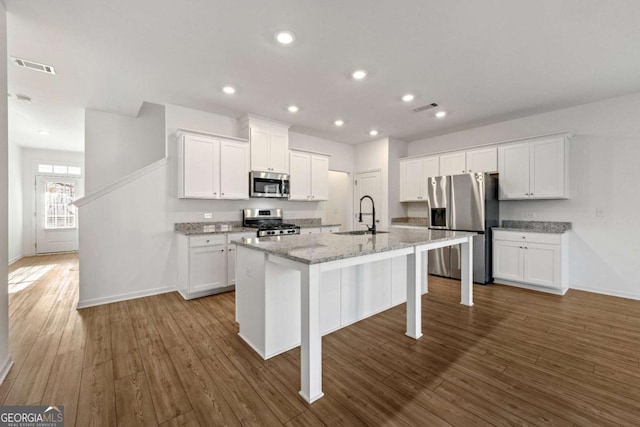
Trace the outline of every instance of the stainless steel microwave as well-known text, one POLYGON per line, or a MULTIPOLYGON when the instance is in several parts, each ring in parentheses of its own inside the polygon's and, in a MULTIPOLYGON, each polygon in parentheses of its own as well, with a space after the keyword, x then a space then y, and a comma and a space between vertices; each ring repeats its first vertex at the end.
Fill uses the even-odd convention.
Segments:
POLYGON ((289 198, 289 175, 282 173, 251 171, 250 174, 250 197, 277 198, 289 198))

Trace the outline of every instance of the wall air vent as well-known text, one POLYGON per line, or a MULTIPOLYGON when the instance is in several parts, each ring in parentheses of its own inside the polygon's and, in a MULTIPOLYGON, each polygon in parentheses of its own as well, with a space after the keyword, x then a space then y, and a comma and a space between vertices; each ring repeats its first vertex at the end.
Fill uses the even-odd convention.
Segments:
POLYGON ((438 106, 438 104, 434 102, 434 103, 427 104, 419 107, 417 107, 411 110, 412 111, 416 113, 428 110, 429 109, 434 108, 438 106))
POLYGON ((53 66, 43 64, 19 58, 12 57, 12 61, 18 66, 42 72, 49 74, 55 75, 55 70, 53 66))

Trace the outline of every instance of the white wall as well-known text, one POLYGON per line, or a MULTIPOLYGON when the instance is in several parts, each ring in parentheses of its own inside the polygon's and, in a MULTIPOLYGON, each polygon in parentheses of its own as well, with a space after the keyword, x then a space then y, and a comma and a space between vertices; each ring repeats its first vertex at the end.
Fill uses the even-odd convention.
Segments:
MULTIPOLYGON (((22 147, 21 149, 22 215, 22 235, 21 248, 23 256, 30 256, 35 254, 35 245, 36 219, 34 215, 36 208, 36 197, 34 184, 38 164, 52 164, 73 165, 82 167, 84 173, 84 153, 67 151, 34 149, 35 148, 22 147)), ((83 181, 78 184, 78 197, 83 196, 83 181)))
MULTIPOLYGON (((637 220, 640 209, 640 198, 637 194, 637 184, 640 180, 638 161, 640 157, 640 121, 637 116, 640 109, 640 93, 593 103, 453 133, 410 143, 408 149, 409 155, 426 154, 442 150, 462 148, 482 144, 570 130, 575 133, 570 148, 570 199, 543 201, 505 201, 500 203, 501 219, 524 219, 524 212, 534 212, 537 220, 571 221, 574 229, 570 237, 570 287, 640 299, 638 280, 640 276, 640 246, 638 242, 640 235, 637 220), (595 217, 595 208, 605 208, 605 217, 595 217)), ((417 213, 419 209, 409 209, 410 216, 417 213)))
POLYGON ((354 165, 354 146, 317 137, 294 132, 290 132, 289 137, 290 149, 296 149, 314 151, 331 155, 329 166, 330 170, 352 173, 354 165))
MULTIPOLYGON (((167 163, 139 179, 131 182, 100 198, 80 208, 80 306, 94 305, 120 299, 125 299, 162 292, 175 288, 177 281, 177 252, 174 222, 205 222, 203 213, 213 213, 213 221, 240 221, 242 209, 252 207, 281 207, 288 218, 323 218, 325 202, 292 202, 273 199, 255 199, 236 201, 186 200, 177 198, 176 129, 183 128, 204 131, 227 136, 238 136, 238 125, 236 119, 167 104, 162 138, 156 138, 154 143, 164 149, 166 143, 168 158, 167 163)), ((319 140, 324 145, 314 145, 304 138, 298 138, 299 144, 307 144, 304 148, 316 151, 339 152, 341 148, 331 141, 332 150, 325 150, 327 140, 319 140)), ((98 125, 102 133, 98 141, 108 140, 113 136, 106 133, 111 129, 105 115, 98 125)), ((94 121, 90 120, 85 125, 88 146, 96 142, 89 138, 97 132, 94 128, 94 121)), ((114 126, 123 122, 118 118, 113 118, 114 126)), ((87 149, 87 169, 90 154, 87 149)))
POLYGON ((400 203, 400 192, 398 191, 400 187, 400 180, 399 159, 407 156, 408 148, 408 144, 403 141, 395 139, 389 139, 389 178, 388 176, 389 193, 388 197, 389 203, 389 219, 399 217, 406 217, 406 209, 404 204, 400 203))
MULTIPOLYGON (((7 99, 5 95, 0 102, 0 172, 0 207, 0 242, 7 242, 8 238, 8 138, 7 99)), ((1 244, 0 249, 0 382, 4 379, 11 365, 9 349, 8 306, 8 286, 7 279, 8 249, 6 244, 1 244)), ((4 4, 0 3, 0 93, 7 93, 7 56, 6 11, 4 4)))
POLYGON ((85 150, 87 161, 86 165, 85 186, 87 194, 91 194, 109 185, 149 164, 165 157, 165 147, 156 142, 164 138, 165 106, 143 102, 138 115, 134 118, 95 110, 85 110, 85 150))
POLYGON ((10 264, 20 259, 23 255, 23 198, 22 159, 21 147, 14 144, 9 144, 8 155, 8 248, 9 265, 10 264))

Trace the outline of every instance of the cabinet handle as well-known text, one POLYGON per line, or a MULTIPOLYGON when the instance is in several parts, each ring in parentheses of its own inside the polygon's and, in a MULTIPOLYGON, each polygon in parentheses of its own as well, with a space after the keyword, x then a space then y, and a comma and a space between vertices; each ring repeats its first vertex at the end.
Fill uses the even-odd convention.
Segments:
POLYGON ((529 248, 528 247, 524 247, 525 250, 529 248))
POLYGON ((468 172, 472 172, 471 168, 470 170, 469 168, 468 172))
POLYGON ((224 249, 221 249, 221 252, 224 252, 224 249))
POLYGON ((522 239, 526 239, 526 236, 522 236, 522 239))
POLYGON ((535 194, 533 193, 528 194, 531 196, 532 196, 535 194))
POLYGON ((210 241, 211 240, 206 240, 206 243, 209 243, 210 241))
POLYGON ((216 191, 215 193, 214 191, 214 195, 217 195, 216 191))
POLYGON ((222 193, 220 194, 224 196, 225 193, 222 193))

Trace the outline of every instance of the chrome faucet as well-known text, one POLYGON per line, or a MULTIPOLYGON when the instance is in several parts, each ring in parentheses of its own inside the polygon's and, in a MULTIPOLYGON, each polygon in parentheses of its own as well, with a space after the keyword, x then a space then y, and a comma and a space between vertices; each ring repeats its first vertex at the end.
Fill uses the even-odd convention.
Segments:
POLYGON ((370 199, 372 204, 372 225, 370 228, 367 224, 368 231, 372 233, 372 234, 376 234, 376 225, 375 210, 375 206, 374 201, 372 197, 368 195, 365 195, 361 197, 360 201, 359 222, 362 223, 363 221, 362 214, 363 216, 362 209, 362 201, 366 198, 370 199))

